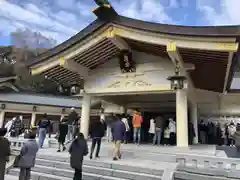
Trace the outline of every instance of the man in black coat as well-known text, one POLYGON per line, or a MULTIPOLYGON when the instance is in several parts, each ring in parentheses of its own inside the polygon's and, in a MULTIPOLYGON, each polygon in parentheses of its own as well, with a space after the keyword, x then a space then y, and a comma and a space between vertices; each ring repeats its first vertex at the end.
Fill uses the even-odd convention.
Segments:
POLYGON ((101 145, 101 140, 104 135, 105 135, 106 126, 100 119, 94 122, 90 125, 89 133, 92 140, 92 143, 90 155, 90 159, 92 159, 92 156, 96 145, 97 143, 97 148, 95 156, 97 158, 99 158, 99 154, 101 145))

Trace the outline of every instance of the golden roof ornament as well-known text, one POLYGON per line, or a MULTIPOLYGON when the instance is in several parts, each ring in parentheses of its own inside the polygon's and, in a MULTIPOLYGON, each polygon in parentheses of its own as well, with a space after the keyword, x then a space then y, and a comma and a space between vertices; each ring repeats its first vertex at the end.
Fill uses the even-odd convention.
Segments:
POLYGON ((100 7, 106 7, 110 8, 111 6, 108 0, 94 0, 96 4, 100 7))
POLYGON ((100 19, 106 21, 112 20, 113 19, 117 17, 118 15, 118 14, 111 5, 108 0, 94 0, 95 2, 98 6, 98 7, 92 10, 95 15, 100 19))

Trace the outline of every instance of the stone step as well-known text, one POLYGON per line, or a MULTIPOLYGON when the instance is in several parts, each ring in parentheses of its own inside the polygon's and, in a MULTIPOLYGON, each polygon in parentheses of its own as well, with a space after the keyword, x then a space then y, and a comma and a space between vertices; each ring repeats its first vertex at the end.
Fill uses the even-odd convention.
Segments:
MULTIPOLYGON (((138 176, 139 174, 143 176, 149 175, 149 177, 154 176, 158 177, 158 179, 163 175, 164 169, 160 167, 151 167, 153 166, 148 167, 147 168, 146 163, 142 162, 142 164, 134 164, 129 165, 129 161, 119 161, 117 162, 104 160, 98 159, 100 160, 84 160, 83 163, 83 172, 87 172, 94 173, 98 174, 101 173, 109 174, 113 176, 118 175, 117 177, 124 177, 127 173, 130 177, 131 173, 135 176, 138 176)), ((65 169, 71 169, 69 164, 69 157, 57 156, 58 157, 52 156, 45 156, 41 155, 43 156, 38 157, 35 164, 44 166, 60 168, 65 169)), ((138 163, 141 163, 141 161, 138 161, 138 163)), ((133 163, 133 159, 132 162, 133 163)))
POLYGON ((211 180, 216 180, 214 179, 223 180, 240 180, 240 171, 233 171, 228 169, 224 169, 204 168, 200 168, 194 167, 196 168, 190 167, 178 167, 178 170, 174 173, 174 177, 175 177, 180 179, 185 177, 186 180, 191 180, 186 178, 190 177, 194 177, 194 179, 199 179, 206 180, 204 179, 211 180))
POLYGON ((18 176, 15 176, 7 174, 5 176, 5 180, 18 180, 18 176))
MULTIPOLYGON (((201 152, 201 155, 214 156, 216 156, 216 146, 214 145, 209 145, 203 146, 199 145, 191 146, 187 148, 178 147, 174 146, 157 146, 159 145, 153 146, 149 144, 143 144, 137 145, 133 144, 129 143, 131 144, 123 144, 121 147, 121 151, 126 152, 134 152, 147 154, 146 153, 168 154, 172 154, 183 155, 183 154, 188 155, 199 155, 199 152, 201 152)), ((103 140, 101 147, 104 151, 107 150, 112 150, 112 143, 107 142, 103 140)), ((50 143, 50 147, 48 144, 48 147, 57 149, 58 148, 58 144, 57 140, 53 139, 50 139, 48 142, 49 145, 50 143)), ((91 147, 91 141, 88 141, 88 146, 91 147)), ((70 145, 70 143, 67 143, 67 145, 70 145)))
MULTIPOLYGON (((149 175, 151 174, 138 173, 127 171, 117 170, 105 168, 101 168, 88 166, 87 168, 86 165, 84 170, 88 170, 88 172, 82 171, 85 173, 86 173, 98 176, 98 175, 102 176, 119 178, 120 179, 139 180, 147 180, 145 179, 152 180, 160 180, 161 178, 161 176, 149 175)), ((32 171, 37 172, 50 174, 59 176, 68 177, 73 177, 73 170, 63 169, 53 167, 36 165, 32 170, 32 171)))
POLYGON ((239 178, 229 178, 225 177, 218 175, 220 176, 213 176, 201 174, 197 174, 186 172, 185 172, 178 171, 174 173, 174 180, 239 180, 239 178))
MULTIPOLYGON (((69 177, 64 176, 64 172, 63 174, 58 176, 59 175, 50 174, 39 172, 32 171, 31 174, 31 180, 72 180, 73 176, 69 177)), ((99 175, 87 173, 83 173, 83 180, 127 180, 129 179, 118 178, 106 176, 99 175)), ((18 177, 20 169, 12 169, 9 171, 9 175, 18 177)), ((66 173, 67 169, 65 172, 66 173)), ((14 178, 13 180, 15 180, 14 178)))

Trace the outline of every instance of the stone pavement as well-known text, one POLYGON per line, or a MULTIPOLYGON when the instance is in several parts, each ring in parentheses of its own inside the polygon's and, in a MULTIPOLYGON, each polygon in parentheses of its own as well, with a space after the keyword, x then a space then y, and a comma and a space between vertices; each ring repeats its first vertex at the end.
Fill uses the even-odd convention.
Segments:
POLYGON ((10 175, 6 174, 8 175, 5 175, 5 180, 18 180, 18 177, 10 175))
MULTIPOLYGON (((94 161, 99 161, 105 163, 103 162, 124 165, 129 165, 143 167, 154 167, 155 169, 159 169, 172 168, 176 167, 176 163, 171 163, 156 161, 149 160, 145 160, 138 158, 128 156, 124 156, 125 153, 123 151, 123 156, 121 160, 117 161, 113 161, 112 158, 112 154, 111 154, 107 151, 104 150, 106 149, 102 149, 102 150, 100 153, 100 158, 98 159, 94 159, 94 161)), ((48 148, 44 149, 45 148, 41 149, 40 148, 39 155, 52 156, 69 157, 69 153, 67 152, 56 152, 56 149, 52 148, 48 148)), ((89 153, 85 158, 85 159, 89 159, 89 153)))

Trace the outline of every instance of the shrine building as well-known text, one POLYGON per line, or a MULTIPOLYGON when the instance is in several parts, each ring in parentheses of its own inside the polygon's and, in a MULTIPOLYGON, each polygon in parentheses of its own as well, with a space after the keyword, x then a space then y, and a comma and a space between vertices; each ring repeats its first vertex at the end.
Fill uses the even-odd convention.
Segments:
POLYGON ((30 66, 32 75, 42 74, 65 85, 76 84, 81 88, 82 103, 81 114, 81 131, 87 137, 90 118, 90 106, 92 98, 97 97, 110 104, 102 105, 104 112, 113 112, 120 113, 129 110, 138 109, 145 114, 158 113, 175 115, 177 127, 177 146, 184 147, 188 146, 188 118, 192 121, 197 132, 198 121, 200 116, 218 116, 223 120, 232 115, 236 117, 240 115, 240 95, 236 89, 232 91, 233 83, 237 84, 237 67, 239 59, 239 44, 240 30, 239 26, 199 27, 170 25, 147 22, 126 17, 120 15, 112 8, 105 5, 94 10, 97 19, 71 38, 37 57, 30 66))

